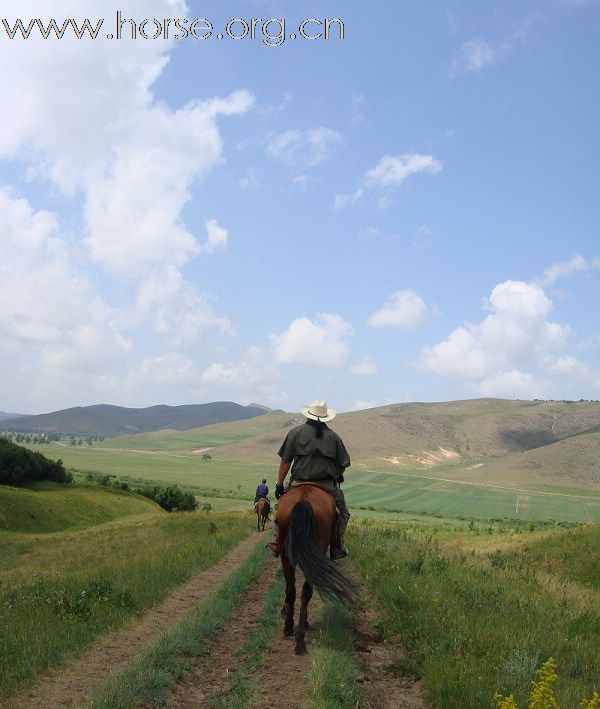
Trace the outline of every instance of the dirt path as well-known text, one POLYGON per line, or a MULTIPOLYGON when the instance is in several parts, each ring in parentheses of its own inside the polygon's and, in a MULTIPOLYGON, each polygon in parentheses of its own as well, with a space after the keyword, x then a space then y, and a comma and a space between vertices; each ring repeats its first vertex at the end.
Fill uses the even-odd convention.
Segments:
MULTIPOLYGON (((310 602, 309 611, 310 627, 306 634, 307 654, 300 656, 294 655, 294 638, 283 637, 283 619, 278 616, 279 627, 273 640, 271 651, 267 656, 260 670, 261 684, 260 695, 253 698, 252 709, 304 709, 307 705, 307 691, 306 677, 312 666, 313 642, 319 628, 319 618, 322 608, 322 603, 316 592, 310 602)), ((296 577, 297 600, 296 607, 296 621, 301 589, 305 579, 299 571, 296 577)), ((273 560, 274 563, 279 564, 278 560, 273 560)))
MULTIPOLYGON (((355 640, 355 646, 358 656, 361 682, 363 687, 365 698, 364 706, 370 709, 429 709, 430 705, 424 700, 421 680, 409 675, 401 675, 396 667, 406 657, 400 638, 391 637, 384 640, 382 634, 376 629, 377 623, 383 616, 365 586, 359 583, 359 604, 354 613, 352 630, 355 640)), ((355 573, 354 578, 358 581, 355 573)))
POLYGON ((223 698, 229 688, 229 680, 238 667, 241 659, 237 652, 247 638, 248 634, 261 614, 267 592, 275 577, 276 564, 269 564, 263 573, 243 595, 240 604, 236 607, 222 632, 212 642, 203 656, 189 659, 186 666, 187 671, 169 698, 167 707, 174 709, 186 709, 190 707, 209 707, 214 706, 213 696, 223 698))
POLYGON ((53 708, 79 705, 85 701, 97 684, 105 680, 110 674, 123 668, 127 662, 152 643, 169 628, 174 625, 211 593, 226 576, 247 557, 259 540, 258 535, 252 534, 213 566, 198 574, 176 590, 159 605, 154 607, 138 621, 110 633, 94 643, 80 655, 67 663, 44 674, 27 690, 15 695, 0 703, 2 709, 29 709, 33 707, 53 708))
MULTIPOLYGON (((227 706, 227 695, 230 679, 239 667, 240 659, 236 652, 245 641, 255 622, 260 616, 266 595, 280 565, 280 561, 269 558, 263 575, 244 595, 240 604, 235 610, 230 621, 221 634, 211 643, 205 656, 189 660, 188 670, 168 700, 168 709, 205 709, 227 706)), ((305 684, 302 679, 310 669, 311 637, 315 635, 312 627, 307 634, 308 655, 300 657, 293 654, 294 638, 283 638, 283 619, 277 614, 275 634, 268 654, 260 669, 261 680, 259 694, 251 699, 252 709, 272 709, 282 707, 289 709, 299 709, 306 706, 305 684)), ((318 616, 321 603, 315 595, 311 604, 312 617, 318 616)), ((298 597, 304 579, 300 573, 297 581, 298 597)))

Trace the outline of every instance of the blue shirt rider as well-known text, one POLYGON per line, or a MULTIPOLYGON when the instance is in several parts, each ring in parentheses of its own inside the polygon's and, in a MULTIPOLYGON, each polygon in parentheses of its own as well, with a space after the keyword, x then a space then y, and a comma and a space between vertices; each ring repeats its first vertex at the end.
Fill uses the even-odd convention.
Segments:
POLYGON ((266 479, 263 479, 261 483, 258 486, 256 490, 255 503, 256 504, 260 498, 264 497, 268 497, 269 491, 268 485, 266 483, 266 479))

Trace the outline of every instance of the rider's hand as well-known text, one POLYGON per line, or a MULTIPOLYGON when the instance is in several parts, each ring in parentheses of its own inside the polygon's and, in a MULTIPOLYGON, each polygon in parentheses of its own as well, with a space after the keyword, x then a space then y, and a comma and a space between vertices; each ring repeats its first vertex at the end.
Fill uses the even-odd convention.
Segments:
POLYGON ((277 483, 275 487, 275 498, 278 499, 284 494, 284 488, 283 484, 277 483))

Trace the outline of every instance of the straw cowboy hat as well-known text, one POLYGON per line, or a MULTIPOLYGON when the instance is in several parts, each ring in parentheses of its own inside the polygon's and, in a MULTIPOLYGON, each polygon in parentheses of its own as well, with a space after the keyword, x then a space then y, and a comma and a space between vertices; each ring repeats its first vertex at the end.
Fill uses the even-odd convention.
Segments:
POLYGON ((308 418, 316 421, 325 422, 332 420, 336 415, 336 410, 329 408, 325 402, 321 400, 316 400, 310 405, 305 405, 301 406, 301 413, 308 418))

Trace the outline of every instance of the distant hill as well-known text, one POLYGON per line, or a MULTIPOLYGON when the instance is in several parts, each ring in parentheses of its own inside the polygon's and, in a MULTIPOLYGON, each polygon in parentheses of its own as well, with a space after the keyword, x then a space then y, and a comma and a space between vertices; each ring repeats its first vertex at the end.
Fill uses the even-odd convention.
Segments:
MULTIPOLYGON (((340 414, 329 425, 342 436, 351 455, 352 466, 382 471, 425 475, 476 482, 516 483, 536 481, 545 484, 574 485, 600 489, 600 402, 561 402, 479 399, 438 403, 408 403, 340 414)), ((212 447, 211 454, 217 459, 272 463, 288 429, 306 420, 299 414, 275 412, 253 420, 218 424, 186 432, 185 436, 167 431, 124 439, 120 444, 127 448, 194 452, 194 445, 212 447)))
POLYGON ((24 432, 55 432, 65 434, 115 436, 121 434, 130 434, 167 429, 185 430, 216 423, 246 419, 264 415, 273 411, 266 407, 254 404, 245 406, 232 402, 214 402, 205 404, 174 406, 160 405, 137 409, 102 404, 98 405, 71 408, 44 414, 3 419, 1 425, 4 430, 24 432))
POLYGON ((21 418, 27 416, 26 414, 8 413, 9 412, 0 411, 0 420, 21 418))

